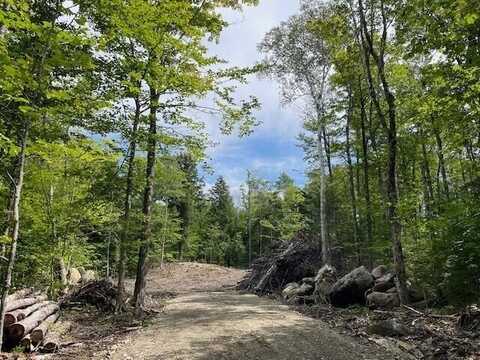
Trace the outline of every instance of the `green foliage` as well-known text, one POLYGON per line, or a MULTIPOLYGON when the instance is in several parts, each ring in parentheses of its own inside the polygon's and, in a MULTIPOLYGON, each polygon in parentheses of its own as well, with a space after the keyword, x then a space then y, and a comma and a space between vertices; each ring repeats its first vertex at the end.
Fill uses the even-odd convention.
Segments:
POLYGON ((240 218, 244 229, 244 241, 246 250, 248 250, 248 223, 250 218, 251 230, 252 254, 253 258, 269 253, 272 247, 284 241, 289 241, 305 228, 305 219, 303 209, 305 199, 302 191, 286 173, 282 173, 274 184, 252 176, 250 180, 242 190, 242 210, 240 214, 240 218))
POLYGON ((480 293, 480 285, 478 280, 480 275, 480 253, 478 249, 479 235, 479 228, 478 195, 470 199, 468 194, 462 194, 462 198, 446 205, 443 214, 438 218, 424 224, 427 228, 425 235, 420 241, 412 244, 409 250, 413 269, 418 281, 431 291, 437 293, 437 295, 455 305, 460 305, 475 301, 480 293))
POLYGON ((98 239, 115 230, 120 214, 116 204, 109 193, 95 187, 102 182, 116 181, 110 177, 118 161, 120 155, 89 140, 73 139, 67 143, 47 143, 39 141, 30 147, 29 154, 31 159, 25 172, 35 174, 25 186, 22 207, 22 219, 24 226, 21 233, 20 254, 17 266, 22 276, 28 276, 30 284, 41 283, 48 284, 55 278, 54 273, 56 264, 55 260, 62 257, 67 267, 76 266, 93 267, 103 272, 101 259, 103 254, 99 252, 98 239))

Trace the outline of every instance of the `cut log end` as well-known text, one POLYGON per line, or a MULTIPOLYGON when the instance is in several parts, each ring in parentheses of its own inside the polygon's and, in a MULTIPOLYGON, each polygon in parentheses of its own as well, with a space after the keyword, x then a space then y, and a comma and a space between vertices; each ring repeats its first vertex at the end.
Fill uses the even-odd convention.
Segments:
POLYGON ((31 352, 32 350, 32 343, 31 339, 29 335, 27 335, 20 341, 20 345, 26 353, 27 352, 31 352))
POLYGON ((4 327, 6 328, 15 323, 17 320, 14 314, 8 313, 5 314, 4 323, 4 327))
POLYGON ((59 346, 58 342, 47 342, 42 348, 42 352, 47 353, 53 353, 58 351, 59 350, 59 346))
POLYGON ((17 342, 24 337, 25 333, 25 328, 22 324, 18 323, 15 323, 8 327, 8 338, 13 340, 13 342, 17 342))
POLYGON ((40 324, 37 328, 33 329, 30 336, 31 336, 32 342, 33 344, 37 344, 41 343, 44 339, 51 325, 56 322, 59 317, 59 312, 56 312, 44 320, 42 324, 40 324))
POLYGON ((47 338, 46 338, 42 347, 41 346, 41 351, 45 353, 53 353, 58 351, 60 346, 60 342, 58 336, 55 334, 49 334, 47 338))

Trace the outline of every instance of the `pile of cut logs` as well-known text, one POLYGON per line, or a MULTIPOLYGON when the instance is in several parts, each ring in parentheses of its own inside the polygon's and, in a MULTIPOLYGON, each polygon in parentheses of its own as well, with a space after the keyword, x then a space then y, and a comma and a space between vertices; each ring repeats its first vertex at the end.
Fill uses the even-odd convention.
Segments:
POLYGON ((50 327, 56 322, 59 316, 59 307, 57 303, 47 300, 46 296, 38 293, 34 293, 31 289, 26 289, 15 292, 7 297, 6 305, 6 312, 4 320, 4 342, 7 348, 13 349, 19 346, 23 348, 27 352, 39 350, 43 352, 55 352, 58 348, 58 340, 52 332, 48 332, 50 327))

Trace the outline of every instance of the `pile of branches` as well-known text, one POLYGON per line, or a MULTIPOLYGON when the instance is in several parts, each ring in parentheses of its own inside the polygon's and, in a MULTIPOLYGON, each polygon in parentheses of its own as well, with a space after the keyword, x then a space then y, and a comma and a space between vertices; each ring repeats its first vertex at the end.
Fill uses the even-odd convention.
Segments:
POLYGON ((252 264, 248 274, 238 285, 238 289, 254 292, 258 294, 266 294, 280 292, 286 284, 308 277, 313 277, 321 266, 321 252, 317 244, 308 241, 303 235, 300 234, 290 242, 285 242, 277 241, 278 247, 272 250, 270 255, 259 258, 252 264))
POLYGON ((88 304, 96 306, 100 310, 104 312, 114 312, 116 308, 116 302, 118 291, 116 286, 111 281, 105 280, 100 280, 96 281, 90 281, 75 289, 65 296, 61 301, 62 306, 65 307, 88 304))

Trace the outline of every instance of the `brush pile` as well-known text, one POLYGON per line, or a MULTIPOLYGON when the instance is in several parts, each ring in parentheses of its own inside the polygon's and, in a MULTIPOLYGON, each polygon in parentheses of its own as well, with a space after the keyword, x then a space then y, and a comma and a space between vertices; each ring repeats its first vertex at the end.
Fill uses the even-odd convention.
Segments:
POLYGON ((118 292, 116 286, 111 281, 105 280, 99 280, 97 281, 92 281, 75 288, 61 300, 61 305, 62 307, 90 305, 96 306, 100 310, 104 312, 114 312, 116 308, 116 300, 118 292))
POLYGON ((49 339, 49 330, 59 317, 59 305, 53 301, 48 301, 46 296, 42 294, 33 292, 31 289, 25 289, 9 295, 6 300, 6 313, 4 319, 4 331, 5 337, 4 342, 6 349, 12 349, 20 346, 23 350, 28 352, 36 350, 52 352, 58 349, 58 342, 49 339))
POLYGON ((307 241, 300 235, 289 243, 279 242, 279 246, 273 250, 271 255, 259 258, 253 263, 248 274, 238 285, 239 290, 245 290, 254 292, 258 294, 265 294, 278 292, 282 290, 286 284, 296 281, 300 279, 314 276, 321 265, 321 253, 317 246, 307 241))

